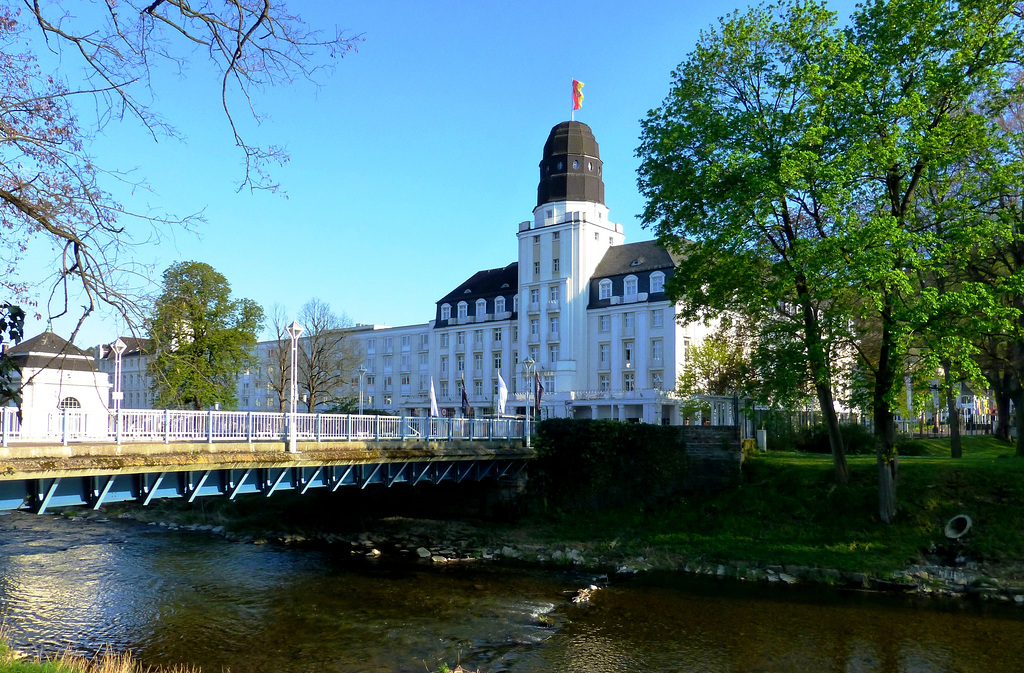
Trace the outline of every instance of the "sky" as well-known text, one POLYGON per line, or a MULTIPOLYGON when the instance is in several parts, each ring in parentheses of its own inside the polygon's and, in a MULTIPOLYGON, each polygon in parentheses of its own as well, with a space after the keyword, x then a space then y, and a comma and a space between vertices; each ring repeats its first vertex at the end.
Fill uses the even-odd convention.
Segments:
MULTIPOLYGON (((551 127, 571 117, 571 79, 583 81, 585 99, 575 118, 593 129, 604 164, 605 196, 612 220, 623 224, 627 242, 653 238, 638 219, 645 205, 635 181, 641 119, 668 95, 672 72, 716 19, 746 5, 688 0, 463 2, 376 1, 348 2, 288 2, 288 7, 312 26, 362 36, 358 48, 309 81, 255 92, 253 99, 262 123, 244 125, 249 141, 285 146, 291 160, 272 174, 282 187, 279 194, 238 190, 244 165, 219 106, 217 83, 200 63, 184 74, 157 71, 152 102, 182 139, 154 139, 132 121, 109 125, 89 148, 100 166, 128 171, 148 184, 148 190, 110 186, 127 208, 143 212, 204 213, 206 221, 197 232, 161 230, 159 240, 126 251, 131 261, 153 265, 153 291, 167 265, 192 260, 208 263, 229 280, 234 296, 254 299, 269 313, 276 303, 294 317, 303 303, 316 296, 355 322, 397 326, 433 319, 436 301, 478 270, 504 266, 516 260, 518 223, 532 218, 542 149, 551 127)), ((82 347, 113 341, 126 328, 115 316, 93 314, 75 340, 82 347)), ((30 271, 44 275, 48 251, 32 250, 30 271)), ((853 9, 852 1, 829 5, 844 20, 853 9)), ((41 333, 47 323, 29 319, 25 335, 41 333)), ((55 321, 54 330, 68 337, 72 321, 55 321)))

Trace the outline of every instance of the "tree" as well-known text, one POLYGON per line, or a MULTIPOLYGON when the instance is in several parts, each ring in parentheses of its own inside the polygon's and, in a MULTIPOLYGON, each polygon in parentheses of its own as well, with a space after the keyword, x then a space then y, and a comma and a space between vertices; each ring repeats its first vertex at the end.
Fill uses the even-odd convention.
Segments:
POLYGON ((782 303, 800 307, 804 351, 823 413, 830 416, 833 365, 828 356, 844 338, 855 348, 873 416, 879 483, 879 517, 888 524, 896 514, 895 412, 903 391, 909 351, 923 326, 930 325, 929 345, 945 355, 953 343, 968 347, 955 330, 946 333, 933 318, 943 306, 957 305, 961 314, 990 311, 992 295, 982 284, 961 283, 939 292, 935 280, 953 270, 960 274, 977 250, 991 244, 992 222, 976 215, 991 187, 977 171, 963 172, 960 167, 993 164, 1000 141, 994 119, 1017 94, 1006 78, 1007 65, 1020 58, 1023 41, 1009 1, 871 0, 858 7, 851 27, 842 31, 822 5, 810 2, 755 9, 724 21, 719 32, 706 34, 689 60, 679 67, 670 98, 643 123, 641 187, 648 199, 644 223, 657 226, 661 240, 680 249, 683 235, 697 239, 684 247, 691 258, 673 280, 688 312, 728 309, 754 316, 782 303), (936 205, 927 194, 959 194, 936 205))
POLYGON ((786 352, 799 358, 792 366, 809 374, 829 435, 837 481, 846 482, 848 474, 833 392, 834 372, 830 356, 847 323, 827 321, 841 300, 843 257, 830 238, 834 228, 841 225, 843 213, 838 204, 843 195, 827 177, 843 169, 841 147, 828 131, 835 111, 815 100, 815 92, 830 86, 837 73, 830 71, 847 45, 843 35, 833 30, 834 15, 815 3, 790 5, 780 18, 775 9, 763 7, 725 18, 718 31, 704 32, 693 53, 677 68, 669 98, 642 121, 640 188, 648 201, 643 218, 645 226, 655 226, 661 244, 685 256, 665 288, 687 320, 735 313, 756 321, 790 322, 802 348, 786 352))
POLYGON ((232 299, 228 280, 207 264, 199 262, 183 262, 171 266, 163 273, 163 291, 155 303, 149 329, 155 354, 149 368, 158 405, 167 408, 188 408, 200 410, 219 404, 222 408, 230 409, 236 406, 236 378, 243 368, 255 362, 254 349, 263 321, 263 310, 250 299, 232 299))
POLYGON ((89 143, 109 125, 134 120, 156 138, 178 135, 153 105, 158 93, 152 90, 151 69, 165 66, 184 72, 191 63, 217 76, 226 127, 246 161, 240 188, 276 189, 267 168, 286 157, 279 147, 260 147, 246 139, 236 105, 258 119, 251 91, 291 83, 298 78, 312 78, 325 61, 351 50, 359 40, 337 32, 321 37, 282 4, 261 0, 238 0, 221 5, 180 0, 122 0, 69 9, 64 2, 23 2, 20 10, 0 8, 0 222, 5 237, 0 248, 0 286, 16 305, 36 306, 36 299, 20 271, 24 254, 30 247, 53 248, 52 285, 43 308, 50 317, 61 316, 82 303, 81 321, 99 307, 110 306, 135 326, 145 317, 141 302, 150 271, 133 262, 128 250, 171 226, 197 227, 202 217, 153 213, 145 206, 121 205, 105 187, 113 181, 131 182, 120 166, 99 166, 89 152, 89 143), (44 71, 32 49, 54 52, 55 71, 44 71))
POLYGON ((271 310, 271 328, 276 346, 268 351, 267 376, 269 389, 276 394, 280 412, 287 412, 290 398, 291 364, 291 343, 287 328, 291 323, 285 308, 276 303, 271 310))
POLYGON ((345 395, 343 391, 348 388, 356 366, 360 360, 356 341, 350 337, 348 330, 353 324, 348 315, 337 316, 327 303, 317 298, 313 298, 305 303, 300 310, 298 320, 305 330, 299 342, 298 363, 298 378, 300 389, 305 392, 307 409, 311 414, 319 405, 341 406, 351 395, 345 395))
POLYGON ((690 349, 684 371, 679 377, 676 391, 683 396, 703 395, 718 396, 734 395, 744 391, 750 382, 750 364, 745 340, 736 327, 723 326, 698 345, 690 349))

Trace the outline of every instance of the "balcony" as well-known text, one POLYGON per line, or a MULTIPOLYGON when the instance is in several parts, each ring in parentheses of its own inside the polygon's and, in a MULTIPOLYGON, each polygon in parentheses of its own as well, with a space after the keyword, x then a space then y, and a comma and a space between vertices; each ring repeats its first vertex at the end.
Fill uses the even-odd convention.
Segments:
POLYGON ((528 313, 540 313, 540 306, 539 302, 530 302, 528 305, 528 313))
POLYGON ((560 304, 561 304, 560 300, 551 300, 547 302, 547 312, 551 313, 552 312, 556 312, 560 311, 560 304))

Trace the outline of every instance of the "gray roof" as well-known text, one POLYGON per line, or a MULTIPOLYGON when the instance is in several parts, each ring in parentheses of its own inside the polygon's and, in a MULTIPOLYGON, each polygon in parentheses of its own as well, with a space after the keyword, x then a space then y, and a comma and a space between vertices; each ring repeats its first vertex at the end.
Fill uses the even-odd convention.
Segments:
POLYGON ((487 298, 500 295, 511 297, 518 293, 518 262, 514 262, 505 267, 479 271, 437 302, 439 305, 444 303, 455 304, 461 301, 471 302, 479 298, 487 298))
POLYGON ((86 352, 52 332, 48 331, 24 341, 9 349, 7 353, 21 370, 27 367, 35 368, 56 369, 66 371, 96 371, 96 367, 92 357, 86 352))
POLYGON ((668 269, 673 268, 681 257, 671 254, 658 245, 657 241, 652 240, 614 246, 609 248, 597 266, 593 275, 594 278, 604 278, 634 273, 668 269))
MULTIPOLYGON (((126 349, 123 354, 124 357, 146 354, 152 352, 152 339, 125 336, 121 336, 120 339, 126 345, 126 349)), ((112 347, 116 341, 108 344, 103 344, 103 359, 117 359, 112 347)))

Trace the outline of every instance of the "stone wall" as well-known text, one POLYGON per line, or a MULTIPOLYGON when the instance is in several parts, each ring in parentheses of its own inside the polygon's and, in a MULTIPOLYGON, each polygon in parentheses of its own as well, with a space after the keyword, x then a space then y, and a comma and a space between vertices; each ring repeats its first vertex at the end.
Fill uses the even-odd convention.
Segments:
POLYGON ((688 461, 687 490, 712 491, 730 487, 738 483, 741 477, 742 451, 739 426, 679 426, 688 461))

